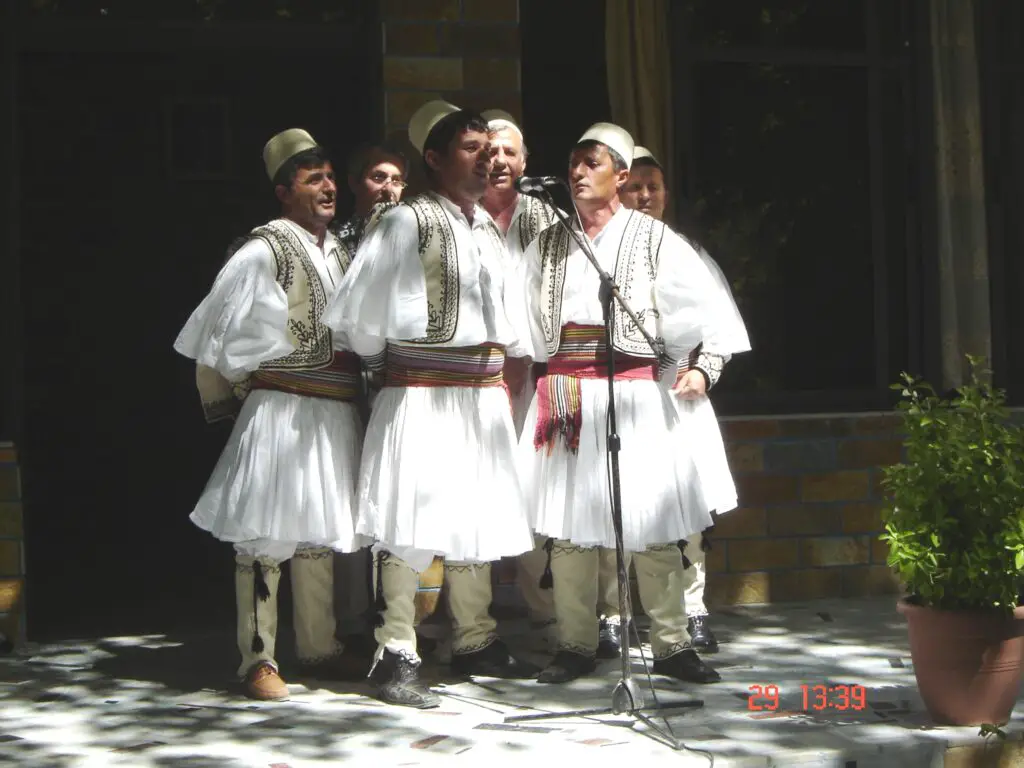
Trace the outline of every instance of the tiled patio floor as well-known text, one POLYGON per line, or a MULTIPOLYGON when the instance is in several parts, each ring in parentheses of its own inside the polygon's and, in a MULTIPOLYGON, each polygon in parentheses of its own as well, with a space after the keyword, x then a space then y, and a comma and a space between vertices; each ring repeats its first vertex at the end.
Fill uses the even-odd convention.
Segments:
MULTIPOLYGON (((715 616, 723 651, 712 658, 725 679, 717 685, 687 687, 661 677, 653 678, 662 701, 701 698, 705 706, 666 713, 672 729, 689 749, 676 751, 647 736, 648 728, 629 717, 564 718, 506 724, 505 717, 606 706, 618 676, 618 662, 605 662, 595 677, 562 687, 500 680, 442 681, 443 666, 431 669, 444 702, 438 710, 421 712, 388 707, 369 698, 361 685, 325 685, 288 676, 294 695, 288 703, 258 704, 239 697, 232 689, 233 639, 230 627, 219 633, 103 639, 33 647, 0 659, 0 763, 31 766, 290 766, 538 765, 577 760, 592 765, 757 766, 871 768, 941 766, 948 745, 982 742, 977 729, 932 728, 917 695, 903 623, 892 598, 767 606, 737 609, 715 616), (801 685, 863 685, 864 708, 803 712, 801 685), (778 687, 778 707, 751 712, 750 686, 778 687)), ((1024 710, 1019 707, 1007 731, 1019 739, 1024 710)), ((646 685, 638 651, 633 651, 636 682, 646 685)))

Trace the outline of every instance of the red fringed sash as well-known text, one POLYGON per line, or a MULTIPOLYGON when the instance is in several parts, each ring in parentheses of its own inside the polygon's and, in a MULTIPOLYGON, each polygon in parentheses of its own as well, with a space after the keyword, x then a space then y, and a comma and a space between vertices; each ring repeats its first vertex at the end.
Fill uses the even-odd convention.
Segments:
MULTIPOLYGON (((573 454, 577 453, 582 429, 582 379, 602 379, 606 376, 607 351, 604 328, 597 326, 583 326, 569 324, 563 327, 558 353, 548 360, 546 373, 537 381, 537 420, 533 443, 538 451, 545 447, 549 455, 560 436, 568 449, 573 454)), ((615 353, 615 380, 658 380, 657 363, 652 360, 615 353)))

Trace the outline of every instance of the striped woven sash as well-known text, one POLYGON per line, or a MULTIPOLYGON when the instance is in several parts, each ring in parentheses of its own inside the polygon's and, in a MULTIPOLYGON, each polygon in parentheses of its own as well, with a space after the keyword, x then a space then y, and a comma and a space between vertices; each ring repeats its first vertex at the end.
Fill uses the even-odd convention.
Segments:
POLYGON ((504 346, 489 343, 481 345, 465 347, 442 347, 427 345, 412 346, 389 344, 387 349, 385 387, 477 387, 504 386, 502 371, 505 359, 504 346))
POLYGON ((362 394, 362 364, 360 358, 352 352, 336 351, 329 366, 317 369, 292 371, 258 370, 251 376, 252 390, 260 389, 284 392, 297 395, 349 402, 358 400, 362 394))
MULTIPOLYGON (((559 348, 556 355, 548 360, 545 374, 538 379, 536 393, 538 408, 534 439, 535 448, 539 451, 545 446, 549 455, 561 436, 569 451, 574 454, 578 451, 582 422, 582 379, 605 378, 608 353, 604 327, 567 324, 562 328, 559 348)), ((629 356, 615 352, 615 380, 658 380, 658 366, 654 360, 629 356)))

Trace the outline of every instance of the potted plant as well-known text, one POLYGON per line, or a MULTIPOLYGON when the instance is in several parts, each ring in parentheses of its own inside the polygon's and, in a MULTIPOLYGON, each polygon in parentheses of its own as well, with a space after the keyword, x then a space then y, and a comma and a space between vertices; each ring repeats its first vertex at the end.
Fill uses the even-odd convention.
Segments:
POLYGON ((969 357, 970 381, 947 396, 939 396, 930 385, 906 374, 894 388, 901 391, 904 462, 883 469, 886 500, 883 510, 884 532, 881 537, 889 546, 888 564, 897 571, 908 593, 897 606, 908 622, 911 655, 919 690, 930 715, 937 723, 963 725, 1007 723, 1018 695, 1024 654, 1024 608, 1020 608, 1024 549, 1024 434, 1010 419, 1003 391, 993 388, 979 358, 969 357))

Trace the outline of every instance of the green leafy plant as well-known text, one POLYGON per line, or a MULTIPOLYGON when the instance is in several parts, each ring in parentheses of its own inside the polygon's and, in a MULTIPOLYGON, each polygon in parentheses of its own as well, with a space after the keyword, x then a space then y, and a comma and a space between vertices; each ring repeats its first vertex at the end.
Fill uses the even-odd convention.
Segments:
POLYGON ((904 462, 884 468, 883 487, 887 495, 883 513, 885 532, 879 537, 889 545, 888 564, 897 570, 913 603, 940 609, 1012 611, 1021 600, 1021 573, 1024 568, 1024 438, 1021 428, 1011 422, 1003 391, 994 388, 980 358, 968 356, 970 380, 949 397, 940 397, 931 385, 904 373, 901 382, 892 387, 900 391, 905 455, 904 462))

